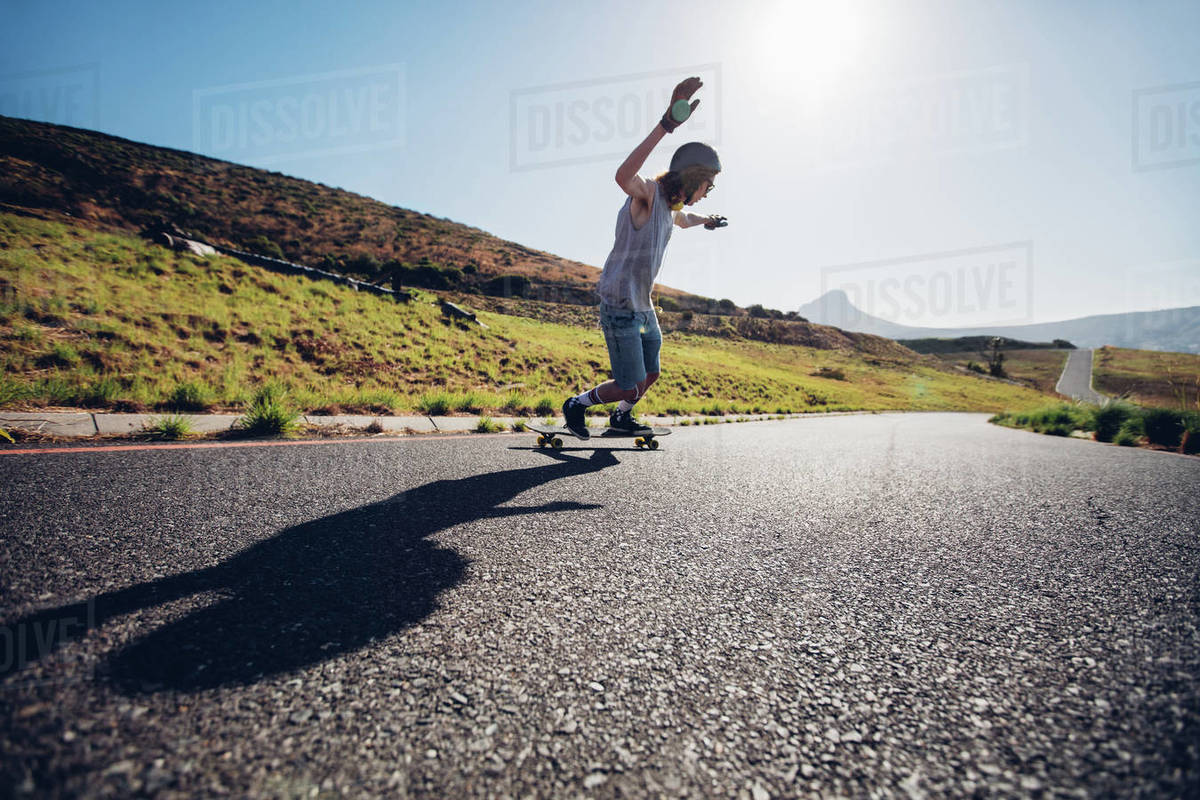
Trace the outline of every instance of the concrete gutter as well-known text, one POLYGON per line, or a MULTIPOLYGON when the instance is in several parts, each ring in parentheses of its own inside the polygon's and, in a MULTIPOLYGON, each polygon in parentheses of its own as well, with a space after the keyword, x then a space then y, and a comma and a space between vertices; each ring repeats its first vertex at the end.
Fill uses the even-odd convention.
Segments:
MULTIPOLYGON (((0 412, 0 428, 11 431, 20 431, 62 438, 133 435, 141 433, 168 414, 93 413, 87 412, 0 412)), ((359 415, 321 416, 307 415, 299 417, 302 422, 312 426, 364 430, 376 423, 383 432, 395 434, 462 433, 474 431, 481 416, 381 416, 359 415)), ((179 414, 191 424, 192 432, 205 434, 225 432, 232 428, 241 415, 227 414, 179 414)), ((639 417, 645 424, 663 427, 677 426, 686 420, 691 424, 701 425, 707 420, 768 420, 772 415, 728 415, 723 418, 701 417, 639 417)), ((525 417, 490 417, 493 423, 504 430, 510 430, 519 419, 534 423, 544 418, 536 415, 525 417)), ((607 417, 591 417, 588 423, 593 427, 603 427, 607 422, 607 417)), ((824 414, 806 414, 798 417, 828 416, 824 414)), ((561 424, 561 419, 555 417, 556 424, 561 424)))

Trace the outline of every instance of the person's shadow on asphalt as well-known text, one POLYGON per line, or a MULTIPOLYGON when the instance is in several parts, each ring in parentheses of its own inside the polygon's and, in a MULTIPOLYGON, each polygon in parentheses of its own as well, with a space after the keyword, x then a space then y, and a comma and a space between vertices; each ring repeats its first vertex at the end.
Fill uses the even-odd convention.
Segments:
POLYGON ((596 505, 559 501, 536 506, 502 506, 519 494, 557 479, 592 473, 618 463, 610 450, 598 449, 588 460, 547 452, 557 463, 424 484, 384 501, 289 528, 213 567, 175 575, 102 594, 84 602, 38 612, 4 626, 9 631, 0 677, 12 674, 63 643, 113 618, 207 592, 217 592, 221 598, 152 630, 106 658, 96 672, 128 694, 166 689, 192 691, 232 684, 249 684, 268 676, 318 663, 393 634, 425 618, 436 608, 439 595, 463 581, 467 562, 457 553, 427 540, 430 535, 458 524, 519 515, 600 508, 596 505), (60 624, 65 620, 85 620, 88 624, 60 624))

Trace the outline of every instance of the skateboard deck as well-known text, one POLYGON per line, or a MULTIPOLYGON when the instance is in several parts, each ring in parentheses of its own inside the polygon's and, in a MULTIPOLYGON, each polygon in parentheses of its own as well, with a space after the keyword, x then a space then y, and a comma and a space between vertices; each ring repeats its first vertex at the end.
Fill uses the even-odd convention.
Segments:
MULTIPOLYGON (((657 438, 672 433, 669 428, 653 427, 637 433, 631 433, 608 428, 589 428, 593 438, 633 438, 635 446, 639 448, 645 447, 654 450, 658 448, 657 438)), ((548 447, 560 450, 563 446, 563 436, 578 438, 566 428, 561 426, 528 425, 529 429, 538 434, 537 444, 539 448, 548 447)))

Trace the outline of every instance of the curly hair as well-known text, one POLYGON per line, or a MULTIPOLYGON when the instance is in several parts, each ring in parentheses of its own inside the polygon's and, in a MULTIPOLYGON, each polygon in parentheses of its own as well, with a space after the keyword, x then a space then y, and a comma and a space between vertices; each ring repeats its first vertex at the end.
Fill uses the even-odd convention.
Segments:
POLYGON ((672 206, 685 201, 706 181, 710 181, 718 174, 716 170, 702 166, 694 165, 686 167, 680 171, 668 171, 659 175, 655 180, 662 188, 672 206))

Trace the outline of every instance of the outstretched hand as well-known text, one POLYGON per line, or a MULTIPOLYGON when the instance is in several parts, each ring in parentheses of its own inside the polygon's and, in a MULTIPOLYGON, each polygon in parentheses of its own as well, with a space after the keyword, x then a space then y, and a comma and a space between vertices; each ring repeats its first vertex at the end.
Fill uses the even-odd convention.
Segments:
MULTIPOLYGON (((685 79, 678 84, 673 92, 671 100, 671 105, 680 100, 689 101, 694 93, 703 86, 701 79, 693 76, 685 79)), ((698 99, 690 103, 690 109, 693 113, 699 104, 700 100, 698 99)))
POLYGON ((718 215, 711 215, 704 224, 704 227, 709 230, 713 230, 717 228, 726 227, 728 223, 725 217, 718 215))
POLYGON ((699 77, 692 76, 684 80, 677 85, 673 92, 670 104, 664 113, 661 124, 666 133, 671 133, 681 124, 687 120, 699 105, 699 99, 687 104, 693 94, 703 85, 699 77))

